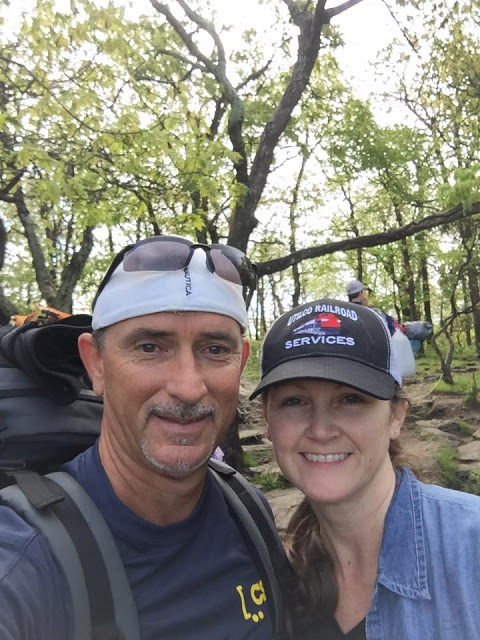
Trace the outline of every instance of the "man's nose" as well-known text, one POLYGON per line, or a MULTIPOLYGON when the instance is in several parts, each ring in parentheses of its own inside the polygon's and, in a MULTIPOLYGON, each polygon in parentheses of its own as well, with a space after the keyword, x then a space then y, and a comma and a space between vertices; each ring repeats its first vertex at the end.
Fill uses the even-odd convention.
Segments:
POLYGON ((178 399, 187 404, 194 404, 200 401, 208 392, 202 371, 193 353, 187 350, 181 350, 172 361, 166 387, 167 392, 170 396, 178 399))

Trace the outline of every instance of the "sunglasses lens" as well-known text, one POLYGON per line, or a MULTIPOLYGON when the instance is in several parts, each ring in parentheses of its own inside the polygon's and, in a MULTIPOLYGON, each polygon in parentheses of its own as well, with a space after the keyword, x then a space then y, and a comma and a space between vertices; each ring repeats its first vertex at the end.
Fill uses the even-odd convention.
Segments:
POLYGON ((217 275, 228 281, 242 285, 242 281, 241 276, 235 263, 232 262, 229 258, 225 256, 223 252, 217 249, 211 249, 210 255, 217 275))
POLYGON ((190 252, 190 245, 182 242, 156 239, 157 241, 137 245, 126 254, 123 261, 124 270, 128 272, 139 271, 175 271, 184 268, 190 252))
POLYGON ((211 256, 217 273, 223 278, 235 283, 251 288, 255 288, 256 282, 256 277, 253 265, 243 252, 233 247, 225 245, 211 245, 211 256))

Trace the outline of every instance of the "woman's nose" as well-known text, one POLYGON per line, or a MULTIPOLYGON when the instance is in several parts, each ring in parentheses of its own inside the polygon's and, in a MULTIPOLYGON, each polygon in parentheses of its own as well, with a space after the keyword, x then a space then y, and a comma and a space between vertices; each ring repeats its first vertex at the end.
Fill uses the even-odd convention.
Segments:
POLYGON ((311 415, 307 432, 310 437, 323 440, 327 440, 339 434, 339 428, 334 418, 325 406, 317 406, 311 415))

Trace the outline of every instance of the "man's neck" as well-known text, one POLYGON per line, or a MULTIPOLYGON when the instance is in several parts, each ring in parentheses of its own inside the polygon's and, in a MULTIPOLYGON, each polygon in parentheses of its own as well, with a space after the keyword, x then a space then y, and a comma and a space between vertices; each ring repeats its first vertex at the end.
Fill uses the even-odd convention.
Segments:
POLYGON ((154 468, 117 455, 110 447, 106 447, 104 441, 100 438, 99 447, 100 459, 109 480, 116 495, 130 510, 143 519, 160 526, 166 526, 182 521, 192 513, 197 505, 204 488, 207 470, 205 466, 198 469, 186 477, 171 477, 154 468))

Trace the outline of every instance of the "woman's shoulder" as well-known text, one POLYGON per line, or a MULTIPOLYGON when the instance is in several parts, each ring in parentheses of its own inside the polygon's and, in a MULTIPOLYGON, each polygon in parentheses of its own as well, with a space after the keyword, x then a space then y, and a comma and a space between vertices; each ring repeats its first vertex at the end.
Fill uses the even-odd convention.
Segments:
POLYGON ((451 489, 434 484, 427 484, 416 479, 413 479, 418 488, 418 493, 422 502, 424 515, 429 515, 437 514, 439 517, 444 515, 453 518, 457 517, 465 521, 465 517, 471 522, 476 522, 480 528, 480 496, 465 492, 451 489))

